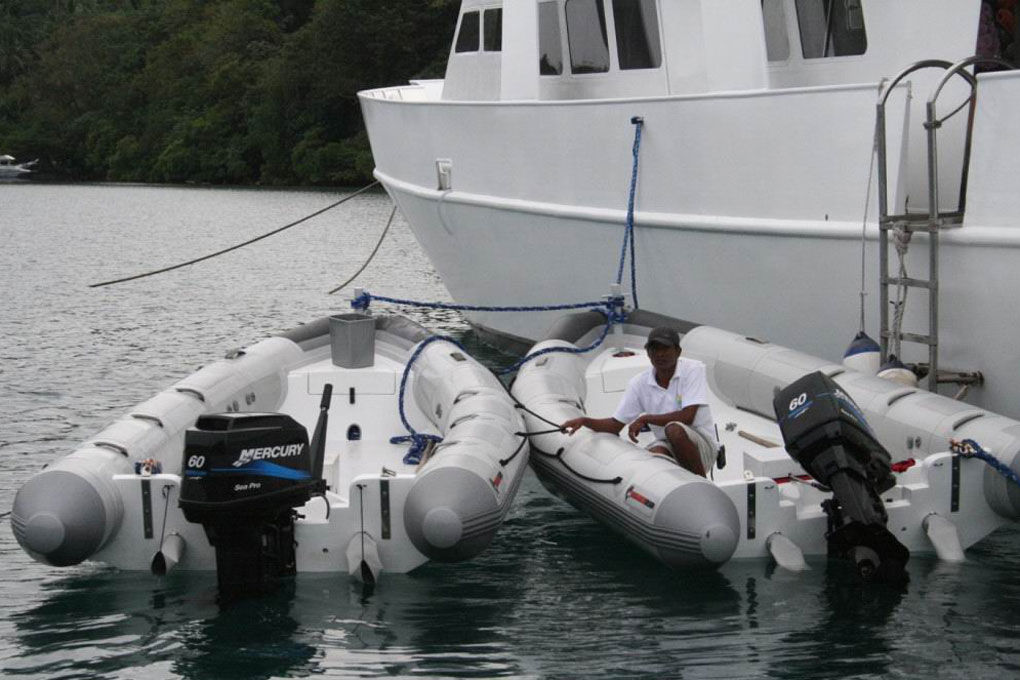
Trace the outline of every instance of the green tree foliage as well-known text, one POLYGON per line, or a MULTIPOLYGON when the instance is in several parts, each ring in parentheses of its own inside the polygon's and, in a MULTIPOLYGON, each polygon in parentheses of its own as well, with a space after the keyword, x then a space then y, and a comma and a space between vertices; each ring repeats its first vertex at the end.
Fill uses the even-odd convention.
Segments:
POLYGON ((373 166, 356 96, 359 89, 406 82, 407 78, 442 76, 456 15, 457 0, 40 0, 0 0, 0 150, 26 158, 39 156, 50 171, 70 177, 165 182, 304 184, 348 184, 366 181, 373 166))

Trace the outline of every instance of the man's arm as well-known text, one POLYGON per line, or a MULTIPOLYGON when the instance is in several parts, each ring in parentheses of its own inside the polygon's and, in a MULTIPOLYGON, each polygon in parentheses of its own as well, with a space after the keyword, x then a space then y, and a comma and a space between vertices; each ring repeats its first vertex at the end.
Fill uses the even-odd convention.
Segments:
POLYGON ((622 430, 625 424, 611 417, 607 418, 596 419, 585 417, 580 417, 566 421, 560 427, 565 430, 571 435, 582 427, 587 427, 597 432, 617 434, 622 430))
POLYGON ((642 414, 631 423, 628 429, 628 435, 632 441, 637 441, 637 436, 641 429, 647 424, 663 427, 672 422, 681 422, 689 426, 692 424, 700 405, 695 404, 687 407, 680 410, 661 414, 642 414))

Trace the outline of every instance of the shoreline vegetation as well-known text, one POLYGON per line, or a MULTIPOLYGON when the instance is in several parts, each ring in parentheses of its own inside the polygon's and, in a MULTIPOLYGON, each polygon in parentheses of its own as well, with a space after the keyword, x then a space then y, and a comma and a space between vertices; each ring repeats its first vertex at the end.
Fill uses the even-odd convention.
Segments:
POLYGON ((0 0, 0 153, 11 153, 23 161, 39 157, 38 174, 54 179, 183 184, 294 186, 360 186, 372 181, 373 163, 355 92, 362 89, 404 83, 411 78, 442 78, 459 4, 456 0, 77 0, 0 0))

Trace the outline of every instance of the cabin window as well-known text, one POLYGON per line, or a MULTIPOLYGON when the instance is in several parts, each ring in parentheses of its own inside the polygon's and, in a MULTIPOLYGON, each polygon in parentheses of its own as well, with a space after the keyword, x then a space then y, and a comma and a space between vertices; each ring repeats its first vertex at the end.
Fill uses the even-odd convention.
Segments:
POLYGON ((657 68, 662 64, 661 49, 655 0, 613 0, 613 9, 619 65, 622 70, 657 68))
POLYGON ((768 61, 787 61, 790 56, 790 47, 786 21, 785 0, 762 0, 762 9, 768 61))
POLYGON ((567 0, 565 6, 567 31, 572 73, 576 74, 599 73, 608 72, 610 63, 605 12, 602 0, 567 0))
POLYGON ((867 47, 867 41, 861 0, 796 0, 797 13, 803 54, 804 58, 817 58, 846 56, 863 54, 867 47))
POLYGON ((499 8, 485 10, 483 23, 484 27, 483 36, 484 51, 501 51, 502 37, 502 9, 499 8))
POLYGON ((475 52, 479 50, 480 38, 480 14, 478 11, 466 12, 462 17, 461 23, 456 43, 455 50, 457 53, 470 52, 475 52))
POLYGON ((559 10, 556 2, 541 2, 539 6, 539 31, 540 75, 560 75, 563 71, 563 64, 559 10))

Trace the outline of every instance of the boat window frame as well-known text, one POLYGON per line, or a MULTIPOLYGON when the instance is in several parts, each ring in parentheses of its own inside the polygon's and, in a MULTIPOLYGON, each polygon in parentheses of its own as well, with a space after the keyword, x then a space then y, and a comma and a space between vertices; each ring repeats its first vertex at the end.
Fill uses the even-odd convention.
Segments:
MULTIPOLYGON (((801 56, 806 62, 818 62, 822 60, 860 57, 867 53, 869 45, 867 34, 867 29, 862 0, 794 0, 794 5, 801 56), (805 5, 808 3, 820 3, 820 8, 823 12, 823 29, 825 41, 820 54, 816 54, 816 49, 808 46, 810 42, 804 32, 817 27, 806 24, 806 18, 809 13, 805 5), (850 45, 844 46, 837 44, 837 39, 841 34, 834 30, 835 23, 841 18, 849 24, 852 12, 859 17, 863 44, 859 46, 850 45), (831 9, 838 3, 842 3, 844 13, 841 17, 831 9), (848 47, 851 51, 839 52, 848 47)), ((848 25, 847 31, 858 30, 848 25)))
POLYGON ((454 41, 454 54, 467 54, 476 53, 480 51, 482 43, 482 12, 481 8, 473 8, 462 13, 458 23, 456 37, 454 41), (465 38, 464 29, 466 23, 470 16, 473 18, 475 33, 473 37, 473 47, 470 45, 464 45, 462 50, 462 44, 465 38))
POLYGON ((489 53, 497 53, 502 51, 502 40, 503 10, 501 5, 486 7, 482 9, 481 51, 489 53), (495 26, 490 25, 489 16, 498 17, 495 22, 495 26), (491 42, 490 33, 495 35, 495 42, 491 42))
POLYGON ((566 68, 568 60, 564 52, 566 43, 565 28, 565 17, 563 11, 563 3, 558 0, 542 0, 538 5, 539 39, 539 76, 545 78, 561 77, 567 72, 566 68), (556 31, 559 62, 559 70, 553 73, 542 73, 542 60, 546 53, 543 49, 542 42, 543 35, 542 28, 543 15, 542 15, 543 7, 551 7, 556 21, 556 31))
POLYGON ((620 72, 639 71, 652 71, 662 68, 664 60, 664 46, 662 40, 662 23, 659 14, 659 3, 655 0, 608 0, 606 9, 612 14, 611 21, 607 18, 607 23, 612 24, 613 42, 616 51, 615 56, 616 67, 620 72), (620 18, 623 12, 618 12, 618 6, 622 3, 633 3, 643 18, 647 16, 646 11, 650 5, 654 36, 649 34, 647 23, 644 27, 646 29, 642 35, 644 46, 653 65, 640 66, 624 65, 623 54, 625 53, 623 40, 625 36, 621 34, 620 18))
POLYGON ((766 59, 769 64, 781 64, 789 62, 794 52, 790 35, 789 17, 787 10, 787 0, 761 0, 763 29, 765 37, 766 49, 766 59), (779 52, 774 52, 775 48, 779 48, 779 52))
POLYGON ((565 0, 562 4, 567 40, 567 61, 569 65, 569 75, 573 77, 597 76, 607 74, 614 71, 613 41, 610 40, 610 18, 607 14, 607 9, 603 0, 565 0), (601 68, 597 65, 588 70, 578 70, 575 65, 572 35, 580 36, 580 33, 572 33, 570 27, 570 16, 568 12, 571 3, 591 3, 597 12, 605 51, 605 68, 601 68))

